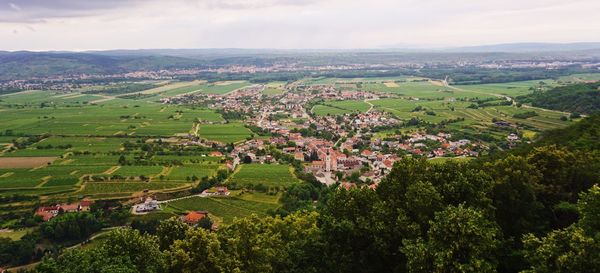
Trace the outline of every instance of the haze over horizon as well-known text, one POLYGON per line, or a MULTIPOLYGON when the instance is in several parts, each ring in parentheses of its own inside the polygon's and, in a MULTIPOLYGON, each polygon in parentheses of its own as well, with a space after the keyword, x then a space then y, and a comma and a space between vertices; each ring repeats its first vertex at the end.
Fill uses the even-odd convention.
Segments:
POLYGON ((539 42, 560 43, 600 41, 600 20, 595 14, 600 8, 600 2, 592 0, 560 1, 556 0, 508 1, 489 1, 429 0, 425 1, 407 0, 348 0, 180 0, 170 1, 115 0, 99 1, 53 0, 0 0, 0 50, 63 50, 74 51, 91 50, 169 48, 262 48, 285 49, 346 49, 377 48, 439 48, 522 42, 539 42))

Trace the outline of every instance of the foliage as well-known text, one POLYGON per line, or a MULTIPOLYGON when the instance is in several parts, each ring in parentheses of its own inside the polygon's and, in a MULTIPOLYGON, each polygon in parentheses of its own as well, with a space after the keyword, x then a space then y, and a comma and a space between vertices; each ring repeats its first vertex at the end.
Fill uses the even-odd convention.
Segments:
POLYGON ((41 226, 41 233, 43 237, 54 240, 58 242, 72 241, 76 241, 84 239, 88 237, 95 232, 99 231, 101 227, 101 223, 96 218, 94 214, 88 213, 65 213, 65 214, 52 218, 51 220, 41 226))
POLYGON ((498 239, 499 231, 495 224, 487 219, 482 211, 466 207, 461 204, 457 207, 449 206, 443 211, 436 213, 434 220, 430 222, 431 227, 427 234, 427 239, 420 238, 413 241, 407 241, 403 251, 407 256, 409 272, 494 272, 497 264, 494 252, 498 245, 498 239))
POLYGON ((529 95, 517 98, 520 102, 527 103, 531 103, 533 106, 562 111, 573 112, 577 112, 587 114, 591 114, 600 110, 600 92, 598 92, 598 88, 600 88, 600 83, 587 83, 583 84, 576 84, 556 87, 548 91, 536 91, 529 95))

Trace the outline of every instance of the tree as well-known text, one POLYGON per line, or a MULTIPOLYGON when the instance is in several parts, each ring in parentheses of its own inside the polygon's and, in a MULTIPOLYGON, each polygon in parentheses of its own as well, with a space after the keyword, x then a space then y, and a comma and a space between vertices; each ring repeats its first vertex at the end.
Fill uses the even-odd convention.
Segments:
POLYGON ((405 245, 402 249, 407 258, 409 272, 495 272, 496 265, 495 252, 498 245, 498 239, 499 230, 493 222, 487 219, 482 211, 461 205, 455 206, 449 206, 445 210, 435 214, 435 219, 430 223, 431 227, 427 234, 427 239, 419 238, 415 240, 406 240, 405 245))
POLYGON ((599 272, 600 268, 600 213, 600 187, 595 185, 586 192, 581 194, 577 204, 580 216, 579 221, 565 229, 552 231, 544 237, 539 238, 532 234, 526 235, 523 240, 525 248, 525 256, 531 266, 526 272, 534 273, 557 272, 599 272))
POLYGON ((202 229, 188 229, 183 239, 174 241, 171 247, 166 253, 166 259, 169 271, 174 273, 181 272, 191 273, 196 272, 200 273, 205 272, 209 273, 216 272, 223 272, 222 262, 226 257, 221 248, 217 235, 206 230, 202 229))
POLYGON ((523 240, 525 248, 525 257, 532 266, 524 272, 533 273, 568 272, 597 272, 600 268, 600 242, 597 237, 595 238, 587 236, 582 228, 573 225, 563 230, 556 230, 552 231, 545 237, 539 238, 532 234, 525 236, 523 240))
POLYGON ((100 247, 100 252, 109 257, 117 257, 121 256, 130 261, 137 271, 141 273, 147 273, 164 272, 164 260, 163 253, 160 253, 158 241, 155 237, 148 235, 142 235, 138 230, 124 229, 117 229, 107 234, 104 242, 100 247))
POLYGON ((597 185, 595 185, 587 191, 581 194, 577 204, 578 209, 580 215, 579 224, 589 235, 594 236, 600 231, 600 187, 597 185))
POLYGON ((159 251, 157 242, 153 237, 146 235, 142 235, 138 230, 124 229, 117 229, 109 233, 99 246, 95 248, 77 249, 70 250, 56 258, 46 257, 35 270, 39 273, 150 273, 164 272, 164 264, 163 254, 159 251))
POLYGON ((535 189, 542 175, 532 165, 527 162, 525 158, 511 155, 507 157, 485 165, 486 172, 490 174, 494 182, 492 193, 493 204, 495 208, 495 217, 497 222, 502 229, 505 236, 510 237, 519 238, 526 233, 544 229, 547 225, 546 221, 541 217, 537 216, 542 214, 541 210, 544 206, 536 199, 535 189))
POLYGON ((168 250, 171 245, 177 240, 181 240, 185 238, 187 233, 190 229, 189 225, 182 222, 176 217, 172 217, 163 221, 158 225, 156 235, 158 239, 159 246, 161 250, 168 250))

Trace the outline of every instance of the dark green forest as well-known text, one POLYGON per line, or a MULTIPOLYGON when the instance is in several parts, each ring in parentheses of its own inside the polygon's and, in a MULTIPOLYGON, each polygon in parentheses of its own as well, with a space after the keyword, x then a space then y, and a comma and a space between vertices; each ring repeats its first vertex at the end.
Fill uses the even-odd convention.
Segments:
POLYGON ((547 91, 542 91, 536 90, 531 94, 517 98, 518 101, 524 103, 529 103, 534 106, 543 108, 576 113, 590 114, 600 110, 600 83, 583 83, 581 84, 575 84, 556 87, 547 91))
MULTIPOLYGON (((321 199, 316 205, 302 206, 286 216, 254 217, 239 219, 214 231, 190 227, 175 218, 157 223, 155 228, 127 228, 115 230, 94 246, 64 251, 60 254, 47 255, 34 271, 39 273, 102 272, 397 272, 600 272, 600 188, 597 184, 600 180, 600 115, 593 115, 568 128, 549 132, 534 144, 496 158, 484 158, 470 162, 433 164, 424 159, 407 158, 397 162, 393 170, 374 191, 365 187, 349 190, 334 188, 321 189, 321 199)), ((56 225, 51 225, 50 236, 59 236, 56 225)))

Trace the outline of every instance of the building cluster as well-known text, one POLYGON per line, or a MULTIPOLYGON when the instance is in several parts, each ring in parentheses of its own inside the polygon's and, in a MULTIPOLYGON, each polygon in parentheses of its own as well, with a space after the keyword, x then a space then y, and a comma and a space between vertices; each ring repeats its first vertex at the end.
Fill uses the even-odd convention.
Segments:
POLYGON ((48 221, 61 213, 90 212, 93 201, 88 200, 84 200, 78 203, 71 203, 59 204, 52 206, 43 206, 38 208, 35 213, 36 216, 40 216, 44 221, 48 221))

